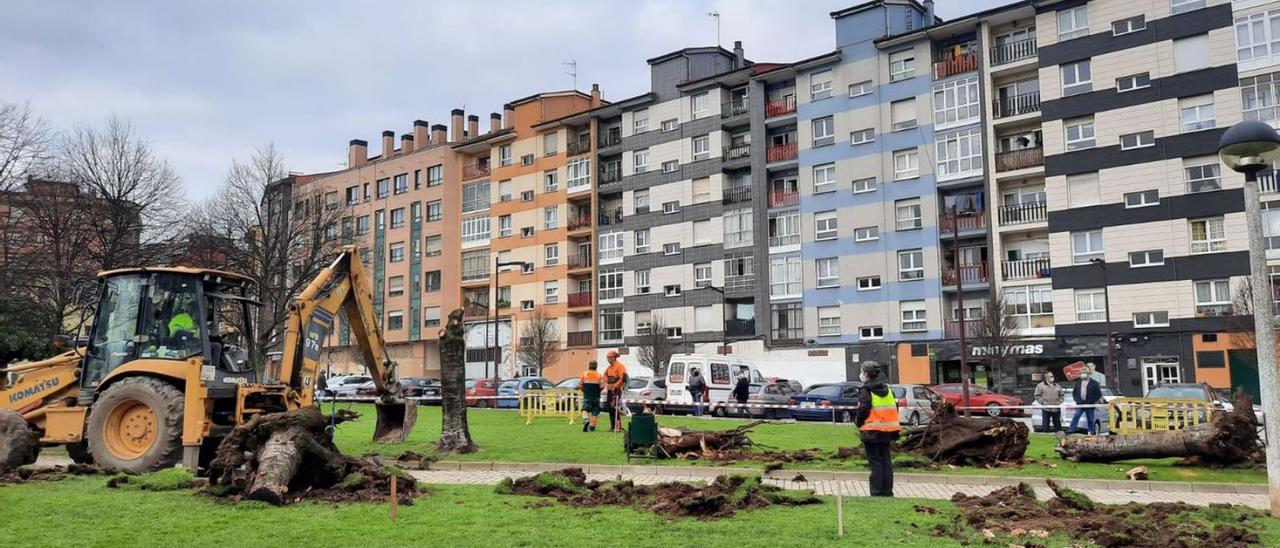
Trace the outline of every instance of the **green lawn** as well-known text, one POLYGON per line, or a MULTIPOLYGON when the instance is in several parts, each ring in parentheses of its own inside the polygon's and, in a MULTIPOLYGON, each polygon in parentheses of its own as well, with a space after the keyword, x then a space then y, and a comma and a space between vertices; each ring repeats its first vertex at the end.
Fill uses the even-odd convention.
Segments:
MULTIPOLYGON (((601 431, 583 434, 579 422, 572 425, 563 420, 540 419, 528 427, 513 411, 471 409, 468 414, 473 440, 483 448, 479 453, 447 457, 451 460, 612 464, 625 464, 621 436, 601 431)), ((1266 483, 1265 470, 1213 469, 1174 466, 1176 459, 1139 460, 1113 464, 1073 463, 1057 458, 1054 449, 1057 440, 1053 435, 1033 434, 1027 457, 1035 462, 1016 468, 947 468, 920 471, 932 473, 1039 477, 1125 479, 1125 471, 1137 465, 1147 466, 1152 481, 1180 481, 1266 483)), ((374 409, 368 405, 350 405, 363 414, 360 420, 339 426, 335 440, 344 451, 353 454, 372 452, 393 456, 407 450, 427 452, 440 433, 440 407, 420 406, 418 425, 405 444, 383 445, 371 443, 374 409)), ((756 443, 789 450, 815 447, 830 452, 838 447, 857 445, 857 432, 850 426, 825 423, 798 423, 794 424, 764 424, 756 427, 752 438, 756 443)), ((683 416, 659 416, 659 424, 703 429, 727 429, 740 425, 741 421, 697 419, 683 416)), ((791 468, 854 470, 865 470, 863 461, 824 460, 792 465, 791 468)), ((673 466, 708 463, 657 460, 656 464, 673 466)))

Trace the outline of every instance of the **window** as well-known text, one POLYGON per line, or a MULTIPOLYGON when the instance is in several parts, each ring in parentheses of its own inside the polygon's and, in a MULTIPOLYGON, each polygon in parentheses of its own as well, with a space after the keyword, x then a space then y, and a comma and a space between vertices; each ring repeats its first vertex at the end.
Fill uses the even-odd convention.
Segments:
POLYGON ((508 202, 511 200, 512 182, 511 180, 504 180, 498 182, 499 202, 508 202))
POLYGON ((703 177, 692 180, 692 193, 693 203, 702 203, 711 200, 711 192, 710 177, 703 177))
POLYGON ((401 296, 404 292, 404 276, 392 276, 387 278, 388 292, 388 296, 401 296))
POLYGON ((661 132, 668 132, 677 130, 679 128, 679 124, 678 120, 673 118, 661 122, 661 132))
POLYGON ((1096 205, 1100 203, 1100 185, 1098 172, 1068 175, 1066 179, 1068 198, 1068 205, 1073 208, 1096 205))
POLYGON ((1243 120, 1256 120, 1265 122, 1275 125, 1280 117, 1280 109, 1277 109, 1277 97, 1280 97, 1280 73, 1271 73, 1248 78, 1242 78, 1240 82, 1243 104, 1243 120))
POLYGON ((1171 10, 1173 14, 1177 14, 1195 10, 1205 7, 1205 0, 1171 0, 1171 10))
POLYGON ((691 96, 691 105, 692 117, 695 119, 703 117, 709 114, 709 94, 706 92, 691 96))
POLYGON ((811 121, 813 136, 813 147, 817 147, 834 144, 834 120, 832 116, 822 117, 811 121))
POLYGON ((425 292, 437 292, 441 290, 442 276, 441 271, 437 270, 426 272, 424 276, 424 286, 425 292))
POLYGON ((591 162, 589 157, 582 157, 570 161, 565 165, 566 169, 567 191, 571 193, 589 189, 591 182, 591 162))
POLYGON ((1103 240, 1103 235, 1101 230, 1096 230, 1075 232, 1071 233, 1072 243, 1073 264, 1089 264, 1092 259, 1102 259, 1104 255, 1103 240))
POLYGON ((1152 206, 1159 204, 1159 194, 1157 190, 1148 190, 1139 192, 1127 193, 1123 197, 1126 208, 1132 208, 1152 206))
POLYGON ((1066 147, 1068 151, 1077 150, 1088 148, 1095 146, 1094 127, 1094 120, 1092 117, 1069 120, 1064 123, 1066 138, 1066 147))
POLYGON ((407 173, 394 176, 394 194, 399 195, 408 191, 408 184, 407 173))
POLYGON ((859 193, 874 192, 877 188, 877 183, 875 178, 864 178, 855 180, 852 183, 852 189, 855 194, 859 193))
POLYGON ((679 160, 670 160, 668 161, 664 161, 661 166, 663 173, 673 173, 679 170, 679 160))
POLYGON ((599 235, 600 243, 600 259, 602 262, 612 260, 621 260, 623 256, 625 244, 624 232, 610 232, 599 235))
POLYGON ((529 311, 534 310, 535 304, 533 300, 521 300, 521 311, 529 311))
POLYGON ((682 292, 681 286, 677 284, 670 285, 664 285, 664 295, 667 297, 681 296, 682 292))
POLYGON ((1062 88, 1062 95, 1067 96, 1088 92, 1092 90, 1091 71, 1089 59, 1079 61, 1060 65, 1062 88))
POLYGON ((650 250, 650 229, 647 228, 634 231, 634 249, 635 254, 639 254, 648 253, 650 250))
POLYGON ((385 214, 384 210, 376 210, 375 213, 375 229, 381 230, 385 228, 386 224, 385 218, 385 214))
POLYGON ((895 180, 902 180, 917 177, 919 176, 918 165, 918 149, 909 149, 905 150, 895 151, 893 157, 894 162, 895 180))
POLYGON ((1120 137, 1120 146, 1121 150, 1126 150, 1154 146, 1154 130, 1146 131, 1128 134, 1122 134, 1120 137))
POLYGON ((1173 40, 1174 50, 1175 71, 1179 73, 1202 69, 1210 66, 1210 44, 1208 34, 1199 35, 1173 40))
POLYGON ((1101 289, 1075 290, 1076 316, 1077 322, 1092 322, 1105 320, 1105 291, 1101 289))
POLYGON ((979 101, 978 79, 975 75, 963 79, 935 85, 933 89, 934 121, 935 127, 947 127, 967 123, 979 119, 981 109, 979 101))
POLYGON ((1045 328, 1053 325, 1053 299, 1051 286, 1046 285, 1038 286, 1022 286, 1007 288, 1005 292, 1005 314, 1013 318, 1016 329, 1026 329, 1045 328))
POLYGON ((879 238, 879 230, 878 226, 865 227, 855 228, 854 233, 854 238, 855 242, 864 242, 878 240, 879 238))
POLYGON ((512 145, 508 144, 499 147, 499 166, 507 166, 511 165, 513 156, 512 155, 512 145))
POLYGON ((837 238, 838 232, 836 212, 833 209, 828 211, 820 212, 814 214, 815 231, 815 240, 825 240, 837 238))
POLYGON ((1196 254, 1225 251, 1226 247, 1226 238, 1224 228, 1224 221, 1222 217, 1194 220, 1189 221, 1191 242, 1190 253, 1196 254))
POLYGON ((388 311, 387 322, 387 329, 393 331, 403 329, 403 312, 399 310, 388 311))
POLYGON ((1213 95, 1205 95, 1178 99, 1178 103, 1180 114, 1181 129, 1182 133, 1214 128, 1215 122, 1213 95))
POLYGON ((850 135, 850 145, 858 145, 873 142, 875 137, 874 129, 870 128, 852 132, 850 135))
POLYGON ((910 78, 915 75, 914 56, 914 50, 905 50, 891 53, 889 57, 890 82, 896 82, 910 78))
POLYGON ((599 300, 606 301, 621 299, 623 296, 623 271, 617 267, 612 269, 602 269, 599 273, 599 300))
POLYGON ((490 263, 488 250, 478 250, 474 251, 463 252, 461 261, 462 279, 466 280, 483 279, 489 276, 490 263))
POLYGON ((980 128, 972 128, 938 137, 936 142, 937 160, 937 177, 940 181, 981 174, 982 170, 982 137, 980 128))
POLYGON ((490 218, 486 216, 466 219, 462 220, 462 246, 486 245, 490 237, 490 218))
POLYGON ((866 291, 877 290, 882 287, 881 277, 877 275, 873 276, 858 277, 856 280, 856 287, 858 291, 866 291))
POLYGON ((650 198, 649 189, 641 189, 633 192, 633 209, 635 214, 643 214, 649 212, 650 198))
POLYGON ((521 232, 521 238, 530 238, 534 236, 535 232, 535 228, 530 226, 531 227, 522 227, 521 232))
POLYGON ((601 342, 610 341, 622 341, 623 337, 622 319, 623 313, 621 309, 613 309, 611 310, 601 310, 599 324, 599 337, 601 342))
POLYGON ((841 318, 839 306, 826 306, 817 308, 818 324, 818 336, 839 336, 841 333, 841 318))
POLYGON ((550 193, 558 191, 558 182, 557 178, 558 174, 555 170, 544 172, 543 178, 544 186, 544 193, 550 193))
POLYGON ((1058 35, 1058 40, 1063 41, 1089 35, 1087 4, 1075 7, 1058 11, 1057 13, 1058 35))
POLYGON ((463 185, 463 201, 462 214, 485 210, 489 209, 490 195, 490 183, 487 181, 480 182, 463 185))
POLYGON ((424 327, 436 327, 440 325, 441 318, 440 317, 441 310, 439 306, 433 306, 424 308, 424 327))
POLYGON ((403 262, 405 255, 405 251, 404 244, 401 242, 390 244, 389 257, 390 262, 403 262))
POLYGON ((802 295, 803 280, 801 258, 797 255, 787 257, 770 258, 770 295, 774 298, 796 297, 802 295))
POLYGON ((440 186, 443 181, 443 165, 435 165, 427 168, 427 187, 440 186))
POLYGON ((647 171, 648 165, 649 152, 647 148, 643 150, 638 150, 633 152, 633 164, 635 173, 639 173, 647 171))
POLYGON ((1195 299, 1197 316, 1227 316, 1232 314, 1232 306, 1233 298, 1231 293, 1229 280, 1224 279, 1208 280, 1194 282, 1195 299))
POLYGON ((499 237, 502 238, 510 237, 512 235, 513 227, 511 215, 503 215, 499 217, 499 237))
POLYGON ((367 203, 370 199, 370 192, 369 183, 363 183, 362 187, 362 191, 363 201, 367 203))
POLYGON ((927 328, 927 321, 925 303, 922 299, 917 301, 903 301, 899 302, 901 322, 901 330, 904 332, 912 332, 925 331, 927 328))
POLYGON ((386 198, 389 194, 390 179, 382 179, 377 181, 376 182, 376 198, 381 199, 386 198))
POLYGON ((543 283, 544 289, 544 302, 548 304, 554 304, 559 302, 559 284, 558 280, 550 280, 543 283))
POLYGON ((748 208, 726 211, 723 215, 724 249, 748 246, 753 243, 753 223, 752 210, 748 208))
POLYGON ((817 287, 822 288, 831 288, 839 286, 839 266, 837 258, 821 258, 815 260, 815 266, 817 283, 817 287))
POLYGON ((710 287, 712 283, 712 267, 711 263, 699 263, 694 265, 694 269, 695 287, 700 288, 710 287))
POLYGON ((636 111, 632 114, 633 126, 633 134, 643 133, 643 132, 648 131, 648 111, 647 110, 640 110, 636 111))
POLYGON ((544 208, 544 229, 550 230, 558 228, 558 206, 551 206, 544 208))
POLYGON ((1124 19, 1112 22, 1112 29, 1113 35, 1122 35, 1146 29, 1145 18, 1142 14, 1124 19))
POLYGON ((398 208, 391 210, 391 228, 402 228, 405 224, 405 208, 398 208))
POLYGON ((912 230, 922 228, 922 207, 919 198, 907 199, 895 201, 896 223, 896 230, 912 230))
POLYGON ((678 242, 673 242, 669 243, 663 243, 663 255, 675 255, 680 254, 681 250, 680 243, 678 242))
POLYGON ((922 250, 918 249, 900 251, 897 253, 899 269, 899 277, 900 281, 920 280, 924 278, 924 262, 922 250))
POLYGON ((692 223, 693 241, 695 245, 703 245, 712 243, 712 231, 711 220, 707 220, 695 221, 692 223))
POLYGON ((362 235, 369 233, 370 224, 370 220, 368 215, 357 217, 356 222, 356 230, 357 234, 362 235))
POLYGON ((1137 312, 1133 314, 1133 322, 1135 328, 1153 327, 1168 327, 1168 311, 1154 311, 1152 312, 1137 312))
POLYGON ((422 207, 420 202, 413 202, 411 205, 411 215, 412 221, 416 224, 420 223, 422 218, 422 207))
POLYGON ((355 205, 359 203, 359 186, 351 186, 346 189, 346 197, 348 205, 355 205))
POLYGON ((852 84, 848 87, 848 94, 850 98, 871 94, 874 90, 873 82, 871 80, 867 80, 858 83, 852 84))
POLYGON ((1150 77, 1148 72, 1121 77, 1116 79, 1116 88, 1117 92, 1125 92, 1150 87, 1150 77))
POLYGON ((559 252, 559 244, 544 244, 544 266, 554 266, 559 264, 560 255, 559 252))
POLYGON ((558 151, 558 132, 552 132, 543 135, 543 147, 544 155, 548 156, 555 155, 558 151))
POLYGON ((533 190, 526 190, 521 192, 521 202, 530 202, 534 200, 535 194, 533 190))
POLYGON ((663 214, 672 214, 680 212, 680 205, 678 201, 672 201, 668 202, 663 202, 663 214))
POLYGON ((426 241, 425 249, 427 257, 440 256, 442 253, 442 236, 440 235, 427 236, 426 241))
POLYGON ((810 75, 810 86, 811 100, 816 101, 828 98, 832 96, 832 70, 822 70, 824 71, 815 72, 810 75))
POLYGON ((695 137, 692 141, 692 155, 694 161, 704 160, 710 157, 709 136, 703 135, 705 136, 695 137))
POLYGON ((522 275, 527 275, 533 273, 535 269, 535 265, 531 262, 526 262, 522 264, 521 271, 522 275))
POLYGON ((634 272, 635 290, 637 294, 646 294, 650 292, 650 270, 647 269, 643 270, 637 270, 634 272))
POLYGON ((895 101, 890 104, 891 122, 893 131, 898 131, 915 128, 917 125, 917 120, 915 98, 895 101))
POLYGON ((863 340, 876 340, 883 339, 884 333, 882 326, 864 326, 859 328, 860 338, 863 340))
POLYGON ((1188 193, 1203 192, 1221 189, 1220 170, 1220 165, 1216 156, 1197 159, 1184 159, 1184 177, 1188 193))
POLYGON ((835 167, 834 163, 813 166, 813 177, 814 183, 813 192, 816 194, 824 192, 834 191, 836 183, 835 167))
POLYGON ((1155 249, 1157 250, 1147 250, 1131 252, 1128 255, 1129 264, 1131 268, 1147 267, 1152 266, 1159 266, 1164 264, 1164 259, 1163 250, 1155 249))
POLYGON ((800 243, 799 212, 795 209, 786 211, 772 211, 768 213, 769 246, 774 247, 794 245, 800 243))
POLYGON ((666 335, 668 339, 678 339, 682 337, 682 327, 678 326, 671 327, 666 327, 666 335))

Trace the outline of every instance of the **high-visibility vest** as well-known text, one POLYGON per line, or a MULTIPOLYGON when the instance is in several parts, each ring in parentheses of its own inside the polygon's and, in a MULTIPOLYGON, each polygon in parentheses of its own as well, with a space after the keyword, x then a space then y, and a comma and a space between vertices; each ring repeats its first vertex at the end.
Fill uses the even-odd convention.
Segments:
POLYGON ((890 389, 885 396, 879 396, 873 392, 870 393, 871 399, 871 410, 866 422, 861 426, 861 431, 897 432, 901 430, 899 413, 894 393, 890 389))

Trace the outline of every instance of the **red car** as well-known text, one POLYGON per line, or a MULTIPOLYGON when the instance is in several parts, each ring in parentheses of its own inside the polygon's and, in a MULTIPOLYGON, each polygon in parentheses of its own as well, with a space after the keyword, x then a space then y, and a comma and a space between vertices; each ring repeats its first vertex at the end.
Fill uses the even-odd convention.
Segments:
MULTIPOLYGON (((1024 404, 1021 398, 992 392, 985 388, 970 383, 969 389, 970 401, 970 409, 977 411, 984 411, 992 417, 1004 415, 1019 416, 1026 414, 1023 409, 1006 409, 1002 406, 1020 406, 1024 404)), ((947 383, 930 387, 931 390, 962 411, 963 387, 962 383, 947 383)))
POLYGON ((483 399, 479 397, 492 396, 497 396, 497 381, 491 378, 482 378, 480 379, 467 379, 466 386, 467 405, 470 407, 489 408, 495 407, 495 399, 483 399))

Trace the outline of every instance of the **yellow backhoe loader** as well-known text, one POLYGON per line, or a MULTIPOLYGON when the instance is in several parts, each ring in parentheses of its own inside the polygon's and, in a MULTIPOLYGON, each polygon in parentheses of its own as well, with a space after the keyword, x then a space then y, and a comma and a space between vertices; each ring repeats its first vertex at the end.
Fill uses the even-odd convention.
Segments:
POLYGON ((250 298, 251 280, 235 273, 193 268, 132 268, 99 273, 100 292, 87 345, 42 361, 15 365, 0 371, 0 468, 33 463, 41 446, 63 445, 76 462, 93 462, 110 469, 143 473, 181 463, 195 471, 212 455, 218 441, 233 428, 256 415, 317 405, 314 386, 321 369, 322 343, 332 330, 339 310, 343 311, 378 394, 375 442, 402 442, 416 422, 417 405, 402 398, 395 365, 388 357, 375 318, 369 284, 355 248, 348 246, 299 294, 289 308, 278 378, 259 378, 258 357, 238 338, 252 334, 255 301, 250 298), (239 323, 243 334, 222 328, 239 323))

